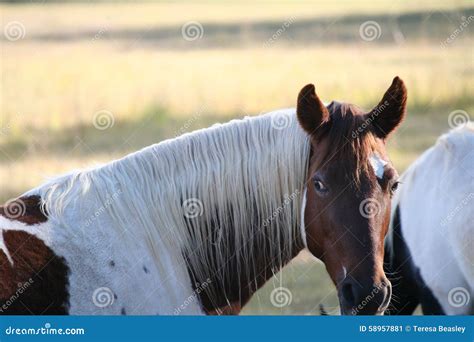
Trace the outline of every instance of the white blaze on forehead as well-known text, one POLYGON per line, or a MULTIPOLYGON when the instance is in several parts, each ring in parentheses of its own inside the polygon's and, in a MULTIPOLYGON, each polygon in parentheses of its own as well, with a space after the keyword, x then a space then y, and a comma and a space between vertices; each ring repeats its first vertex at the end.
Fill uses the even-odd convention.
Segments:
POLYGON ((382 179, 383 177, 384 172, 384 168, 388 163, 389 162, 384 160, 376 153, 375 153, 370 156, 369 160, 372 167, 377 178, 382 179))

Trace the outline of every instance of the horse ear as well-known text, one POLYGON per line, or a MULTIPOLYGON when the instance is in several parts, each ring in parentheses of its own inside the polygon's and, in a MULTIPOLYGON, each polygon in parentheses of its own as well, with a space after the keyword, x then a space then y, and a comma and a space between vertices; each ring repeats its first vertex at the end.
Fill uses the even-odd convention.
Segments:
POLYGON ((327 109, 317 96, 315 92, 315 88, 313 84, 309 84, 302 88, 298 96, 297 103, 297 117, 299 122, 302 127, 308 134, 313 135, 321 125, 329 120, 329 113, 327 109))
POLYGON ((398 76, 393 79, 392 84, 385 93, 379 104, 370 112, 366 115, 372 122, 372 132, 379 138, 384 139, 393 131, 394 131, 404 118, 406 111, 407 91, 403 81, 398 76))

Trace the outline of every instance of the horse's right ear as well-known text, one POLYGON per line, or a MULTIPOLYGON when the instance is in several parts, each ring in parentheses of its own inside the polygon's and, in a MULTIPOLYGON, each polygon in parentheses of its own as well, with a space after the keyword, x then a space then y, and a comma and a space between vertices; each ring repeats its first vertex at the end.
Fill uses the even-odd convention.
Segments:
POLYGON ((375 135, 382 139, 386 139, 389 134, 394 131, 401 122, 406 114, 407 90, 403 81, 397 76, 393 80, 391 85, 386 92, 380 102, 372 111, 367 114, 367 118, 371 118, 372 122, 373 131, 375 135))
POLYGON ((309 84, 302 88, 298 96, 297 103, 297 117, 299 122, 302 127, 308 134, 313 135, 315 134, 317 130, 321 125, 329 120, 329 113, 327 109, 318 97, 315 92, 315 88, 313 84, 309 84))

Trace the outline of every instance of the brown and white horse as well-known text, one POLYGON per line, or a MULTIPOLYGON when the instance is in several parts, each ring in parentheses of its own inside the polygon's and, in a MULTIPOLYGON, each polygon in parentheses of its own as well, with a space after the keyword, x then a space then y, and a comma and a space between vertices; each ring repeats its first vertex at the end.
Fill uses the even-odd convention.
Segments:
POLYGON ((406 88, 398 76, 373 111, 365 112, 353 105, 335 102, 325 106, 317 96, 313 85, 306 85, 299 94, 296 109, 281 110, 260 116, 233 121, 162 142, 100 167, 71 173, 53 180, 5 204, 0 210, 0 312, 6 314, 236 314, 261 286, 305 247, 324 262, 337 288, 342 314, 379 314, 385 310, 390 300, 391 288, 383 270, 383 243, 390 217, 390 200, 397 178, 385 151, 386 138, 400 123, 405 113, 406 88))
POLYGON ((474 238, 474 212, 471 205, 474 200, 474 122, 468 122, 439 137, 435 144, 420 156, 401 177, 403 185, 397 192, 392 201, 393 211, 391 225, 386 241, 385 250, 385 270, 394 277, 394 297, 390 307, 390 314, 412 314, 419 304, 425 315, 474 315, 474 238))

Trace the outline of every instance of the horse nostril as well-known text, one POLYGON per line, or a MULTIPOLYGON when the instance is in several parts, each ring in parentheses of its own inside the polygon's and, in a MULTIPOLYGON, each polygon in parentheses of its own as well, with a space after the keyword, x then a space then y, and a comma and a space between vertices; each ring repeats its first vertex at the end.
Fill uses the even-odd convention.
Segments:
POLYGON ((342 295, 345 300, 349 305, 354 306, 355 304, 355 297, 354 288, 352 284, 350 283, 345 283, 342 288, 341 291, 342 291, 342 295))

